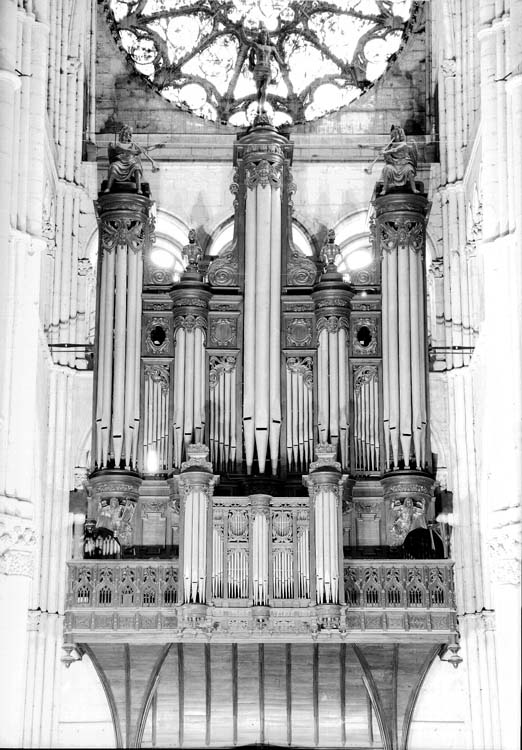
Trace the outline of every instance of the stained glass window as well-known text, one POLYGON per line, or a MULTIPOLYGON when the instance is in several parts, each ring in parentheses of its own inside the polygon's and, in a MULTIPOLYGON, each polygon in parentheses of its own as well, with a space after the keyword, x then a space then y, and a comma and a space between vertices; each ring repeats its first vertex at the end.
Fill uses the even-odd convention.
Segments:
POLYGON ((245 125, 252 121, 258 108, 257 97, 261 66, 255 51, 261 29, 266 30, 265 47, 266 110, 275 124, 303 122, 314 119, 348 104, 359 96, 383 73, 389 59, 399 48, 412 0, 242 0, 110 0, 108 12, 109 19, 133 65, 161 95, 181 108, 208 119, 236 125, 245 125))

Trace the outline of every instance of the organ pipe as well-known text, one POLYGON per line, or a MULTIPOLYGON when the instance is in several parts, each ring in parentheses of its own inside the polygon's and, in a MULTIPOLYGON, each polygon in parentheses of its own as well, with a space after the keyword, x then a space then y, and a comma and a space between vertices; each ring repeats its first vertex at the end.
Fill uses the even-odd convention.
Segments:
POLYGON ((424 291, 425 255, 425 226, 429 204, 423 195, 393 192, 375 199, 376 223, 376 235, 382 257, 383 318, 383 415, 386 468, 428 468, 427 429, 426 357, 426 303, 424 291))
POLYGON ((336 447, 328 444, 322 444, 316 448, 317 460, 310 465, 310 473, 302 479, 309 490, 311 510, 311 520, 315 542, 315 578, 316 598, 317 604, 340 604, 340 579, 342 568, 342 546, 341 542, 342 526, 341 520, 343 483, 340 463, 335 461, 336 447))
POLYGON ((243 402, 242 411, 246 472, 252 473, 256 456, 259 474, 266 473, 268 460, 272 475, 277 473, 279 461, 281 421, 281 372, 280 349, 281 307, 282 195, 285 147, 288 141, 270 126, 257 126, 241 139, 237 151, 241 162, 240 179, 245 189, 244 248, 244 266, 245 272, 244 297, 243 356, 243 402))
POLYGON ((139 386, 141 315, 143 253, 150 245, 152 236, 151 213, 151 201, 142 194, 112 192, 100 194, 96 206, 99 229, 99 268, 97 340, 95 367, 95 425, 93 454, 96 468, 123 468, 137 470, 137 435, 140 417, 140 390, 139 386))
POLYGON ((212 474, 212 464, 207 460, 208 450, 203 444, 190 444, 187 448, 187 460, 182 464, 181 473, 173 478, 178 488, 181 500, 181 520, 183 532, 183 540, 181 560, 183 600, 185 603, 202 604, 206 602, 207 563, 207 538, 212 532, 212 494, 217 477, 212 474))

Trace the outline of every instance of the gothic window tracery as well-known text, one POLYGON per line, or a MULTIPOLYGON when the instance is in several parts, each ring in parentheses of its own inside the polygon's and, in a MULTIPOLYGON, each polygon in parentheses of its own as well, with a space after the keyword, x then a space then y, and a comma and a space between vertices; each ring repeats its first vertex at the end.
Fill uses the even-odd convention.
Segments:
POLYGON ((110 0, 107 13, 113 32, 136 70, 144 76, 161 95, 181 108, 208 119, 243 127, 256 113, 255 74, 251 52, 260 28, 266 28, 269 44, 277 54, 272 55, 266 108, 274 117, 274 124, 312 120, 348 104, 371 86, 384 71, 391 56, 398 50, 413 0, 355 0, 327 2, 320 0, 233 0, 229 2, 214 0, 110 0))

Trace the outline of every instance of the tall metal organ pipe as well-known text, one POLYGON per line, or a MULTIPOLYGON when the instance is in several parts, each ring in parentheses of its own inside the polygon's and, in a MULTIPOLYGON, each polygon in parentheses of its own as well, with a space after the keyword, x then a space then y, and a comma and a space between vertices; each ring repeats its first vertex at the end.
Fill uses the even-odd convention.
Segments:
POLYGON ((281 408, 280 382, 281 374, 281 294, 282 198, 285 175, 284 163, 286 139, 270 126, 258 126, 240 140, 237 153, 241 163, 240 176, 245 192, 244 245, 244 268, 243 387, 243 429, 246 467, 248 473, 252 473, 255 454, 257 456, 259 474, 265 473, 267 459, 270 463, 272 474, 277 474, 280 450, 281 408))
POLYGON ((425 264, 426 223, 429 205, 423 194, 393 192, 376 198, 374 202, 376 217, 376 238, 382 258, 383 317, 383 412, 386 470, 401 468, 429 469, 427 414, 426 302, 424 286, 425 264))
POLYGON ((152 241, 151 200, 142 194, 110 192, 100 195, 95 205, 99 229, 98 308, 95 367, 95 427, 93 456, 96 469, 114 468, 137 469, 137 449, 140 420, 140 361, 141 311, 143 271, 143 255, 152 241))

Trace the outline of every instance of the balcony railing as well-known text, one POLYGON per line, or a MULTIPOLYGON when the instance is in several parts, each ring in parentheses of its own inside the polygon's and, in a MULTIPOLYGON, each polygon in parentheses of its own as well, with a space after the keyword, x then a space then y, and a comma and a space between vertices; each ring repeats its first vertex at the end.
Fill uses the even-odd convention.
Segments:
POLYGON ((390 560, 344 560, 345 603, 340 605, 321 605, 309 600, 308 605, 302 599, 274 601, 274 606, 259 608, 245 602, 244 597, 212 602, 207 606, 181 604, 178 589, 178 561, 83 560, 69 563, 69 578, 66 619, 66 631, 72 640, 98 639, 108 632, 130 639, 144 630, 164 640, 200 634, 228 640, 247 638, 314 638, 323 636, 346 639, 356 638, 389 639, 391 635, 413 633, 428 638, 443 636, 456 631, 452 562, 448 560, 390 560))

